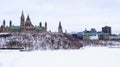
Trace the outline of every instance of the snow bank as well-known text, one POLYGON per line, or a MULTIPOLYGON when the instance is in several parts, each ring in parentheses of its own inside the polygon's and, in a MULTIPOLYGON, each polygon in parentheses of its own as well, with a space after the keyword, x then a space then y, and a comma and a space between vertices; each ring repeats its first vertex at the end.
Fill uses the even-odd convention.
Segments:
POLYGON ((24 52, 12 51, 14 52, 9 51, 5 52, 0 52, 0 67, 120 67, 120 63, 119 65, 120 59, 120 49, 101 47, 86 47, 86 48, 78 50, 65 50, 49 51, 51 50, 43 51, 38 51, 24 52))

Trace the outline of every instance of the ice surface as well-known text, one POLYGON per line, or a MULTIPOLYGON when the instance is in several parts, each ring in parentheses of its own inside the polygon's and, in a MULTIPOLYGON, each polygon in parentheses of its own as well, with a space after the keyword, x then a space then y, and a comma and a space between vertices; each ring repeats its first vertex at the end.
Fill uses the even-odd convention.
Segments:
POLYGON ((41 50, 39 51, 24 52, 14 51, 16 50, 10 51, 0 51, 0 67, 120 67, 120 50, 119 48, 115 48, 99 47, 85 47, 84 49, 74 50, 56 50, 50 51, 52 50, 42 51, 41 50))

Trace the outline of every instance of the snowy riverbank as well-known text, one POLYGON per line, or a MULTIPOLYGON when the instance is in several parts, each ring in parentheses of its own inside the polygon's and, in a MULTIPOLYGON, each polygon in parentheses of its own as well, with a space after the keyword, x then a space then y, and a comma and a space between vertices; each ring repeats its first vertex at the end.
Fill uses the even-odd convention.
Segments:
POLYGON ((120 63, 119 65, 120 59, 120 49, 109 48, 105 47, 85 47, 84 49, 74 50, 59 50, 55 51, 57 50, 51 51, 49 50, 45 51, 37 50, 39 51, 24 52, 14 51, 10 52, 12 51, 6 51, 0 52, 0 67, 120 67, 120 63))

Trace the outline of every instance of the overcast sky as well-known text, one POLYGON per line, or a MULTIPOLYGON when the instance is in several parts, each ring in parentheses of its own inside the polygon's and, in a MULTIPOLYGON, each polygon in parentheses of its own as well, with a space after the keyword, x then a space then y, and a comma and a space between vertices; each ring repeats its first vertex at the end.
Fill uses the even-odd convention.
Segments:
POLYGON ((63 29, 64 31, 65 29, 69 32, 76 31, 76 32, 83 31, 86 29, 90 30, 92 28, 96 28, 96 30, 101 31, 101 27, 106 26, 111 26, 112 28, 113 33, 119 33, 120 31, 120 0, 0 0, 0 24, 2 24, 3 18, 4 20, 5 18, 7 26, 9 24, 9 20, 13 20, 12 21, 14 25, 19 25, 20 23, 20 18, 22 10, 24 11, 25 17, 29 14, 32 22, 34 25, 38 25, 40 21, 43 22, 43 26, 45 21, 49 22, 48 23, 48 30, 57 31, 59 21, 63 22, 62 23, 63 29))

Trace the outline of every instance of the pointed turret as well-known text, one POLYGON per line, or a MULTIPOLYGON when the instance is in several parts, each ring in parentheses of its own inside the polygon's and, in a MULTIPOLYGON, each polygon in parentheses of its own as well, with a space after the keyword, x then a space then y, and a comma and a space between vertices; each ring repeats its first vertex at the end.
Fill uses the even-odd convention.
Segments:
POLYGON ((59 33, 63 33, 62 26, 61 25, 61 21, 59 21, 58 32, 59 33))
POLYGON ((5 20, 3 20, 3 29, 2 29, 4 33, 5 29, 5 20))
POLYGON ((29 14, 26 19, 25 26, 33 26, 30 19, 29 14))
POLYGON ((22 10, 20 22, 24 22, 25 21, 24 12, 22 10))
POLYGON ((12 21, 10 19, 9 26, 10 28, 12 25, 12 21))
POLYGON ((29 15, 28 15, 26 20, 30 20, 30 19, 29 15))
POLYGON ((5 20, 3 20, 3 26, 5 29, 5 20))
POLYGON ((47 22, 45 22, 45 29, 47 32, 47 22))
POLYGON ((22 13, 21 16, 24 16, 24 13, 22 9, 22 13))
POLYGON ((20 21, 20 26, 22 26, 21 29, 24 29, 25 23, 25 19, 23 9, 21 14, 20 21))
POLYGON ((40 21, 39 26, 42 27, 42 22, 41 23, 40 21))

